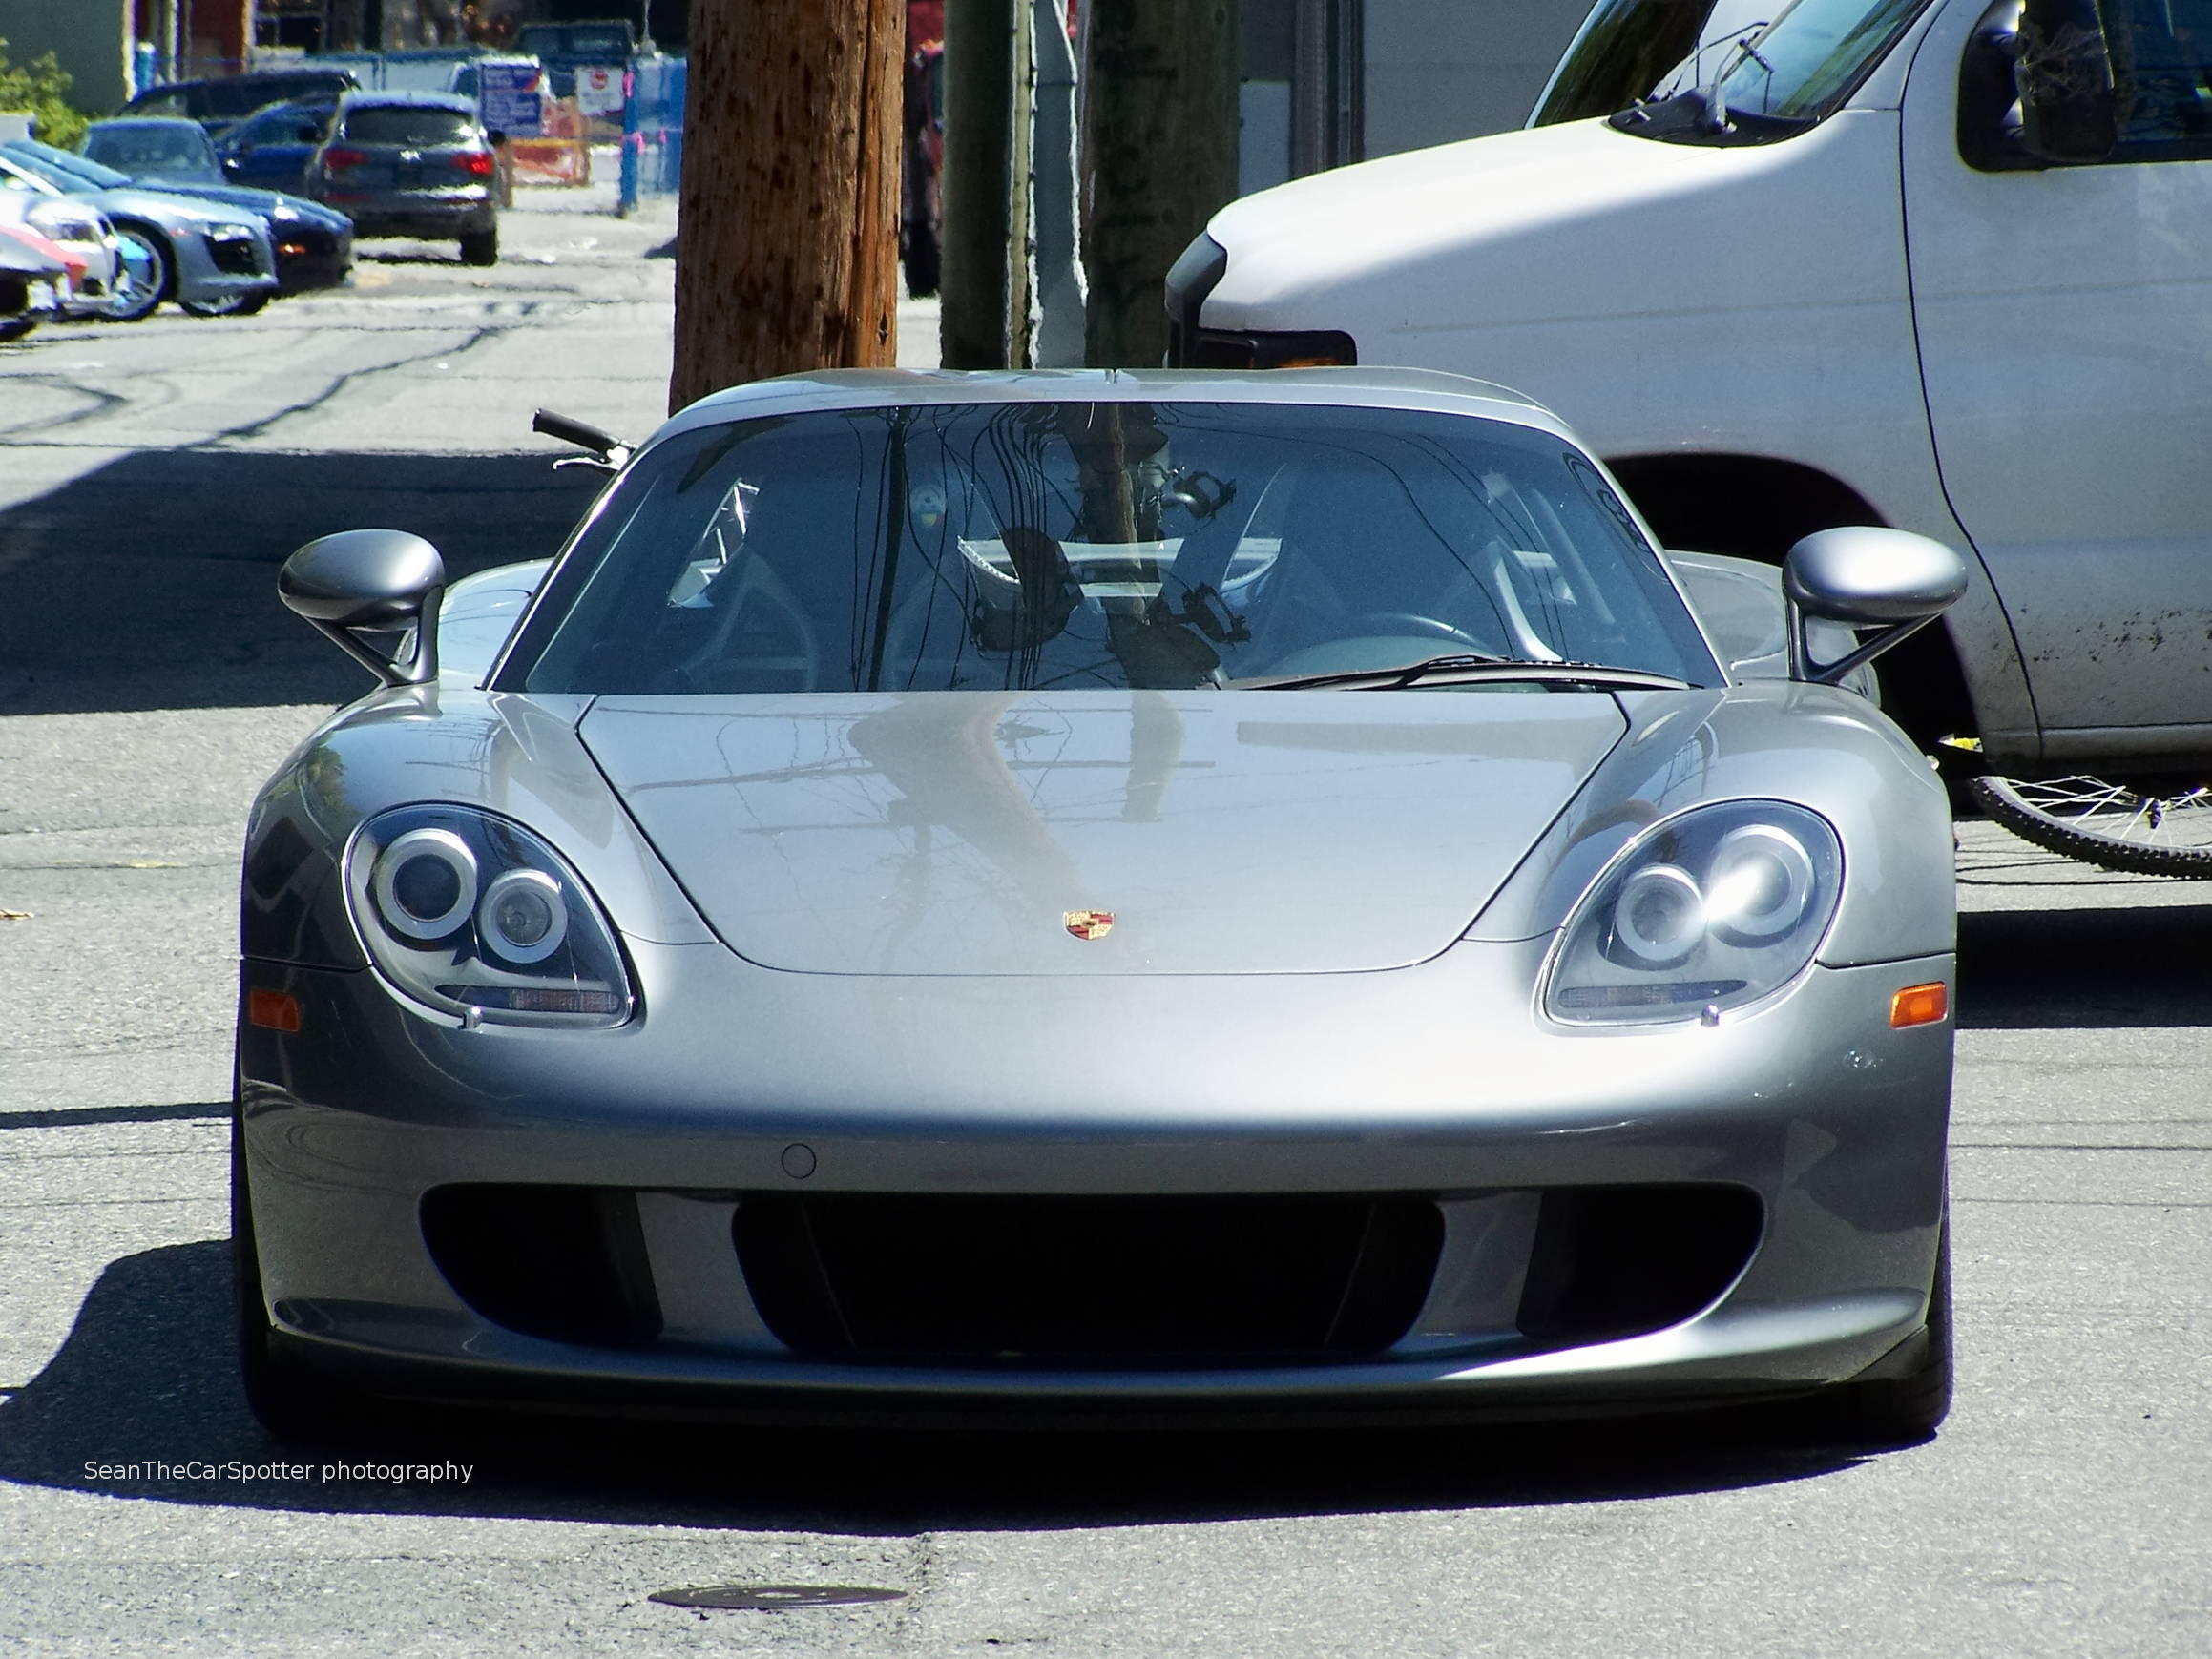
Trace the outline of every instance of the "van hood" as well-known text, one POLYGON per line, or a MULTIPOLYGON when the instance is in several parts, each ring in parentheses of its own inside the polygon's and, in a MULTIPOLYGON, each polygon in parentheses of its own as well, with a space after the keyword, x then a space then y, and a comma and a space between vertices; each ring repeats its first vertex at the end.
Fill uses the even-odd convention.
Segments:
POLYGON ((700 913, 728 946, 762 966, 805 972, 933 975, 1319 972, 1391 968, 1430 958, 1451 945, 1623 735, 1627 721, 1610 695, 1516 688, 1460 692, 927 693, 907 695, 599 698, 580 722, 581 740, 700 913), (1081 912, 1107 912, 1112 927, 1087 926, 1081 912))
MULTIPOLYGON (((1847 110, 1786 141, 1749 147, 1664 142, 1622 133, 1601 118, 1510 132, 1324 172, 1236 201, 1216 216, 1207 232, 1229 255, 1225 275, 1202 305, 1202 325, 1228 329, 1343 329, 1360 341, 1362 361, 1421 363, 1420 333, 1471 323, 1491 326, 1733 303, 1730 249, 1755 226, 1763 246, 1787 245, 1794 219, 1859 216, 1864 201, 1893 204, 1897 133, 1894 112, 1847 110), (1803 190, 1810 167, 1823 188, 1803 190), (1378 337, 1404 336, 1377 351, 1378 337)), ((1861 286, 1866 275, 1847 260, 1836 270, 1826 235, 1808 238, 1803 272, 1759 261, 1750 301, 1770 301, 1785 277, 1801 299, 1861 286)), ((1878 280, 1884 296, 1902 285, 1902 269, 1878 280)))

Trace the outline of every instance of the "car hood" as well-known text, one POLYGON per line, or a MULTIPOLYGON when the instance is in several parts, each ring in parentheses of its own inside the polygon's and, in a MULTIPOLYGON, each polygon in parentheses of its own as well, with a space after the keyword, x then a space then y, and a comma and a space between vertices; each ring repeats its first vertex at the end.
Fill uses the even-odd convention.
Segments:
POLYGON ((935 975, 1314 972, 1391 968, 1433 957, 1455 941, 1627 729, 1617 704, 1606 694, 1498 688, 1474 692, 1127 693, 600 698, 580 722, 580 738, 702 915, 730 947, 763 966, 811 972, 935 975), (1112 930, 1084 941, 1071 927, 1084 911, 1110 912, 1112 930))
POLYGON ((1899 298, 1903 264, 1875 215, 1850 206, 1864 197, 1895 213, 1896 125, 1891 114, 1852 111, 1781 144, 1729 147, 1662 142, 1620 133, 1599 118, 1495 135, 1331 170, 1243 197, 1218 212, 1207 232, 1227 253, 1226 272, 1202 303, 1201 321, 1210 328, 1347 328, 1361 342, 1362 361, 1432 363, 1424 330, 1653 314, 1667 316, 1725 303, 1775 303, 1777 291, 1798 299, 1899 298), (1866 258, 1837 262, 1812 228, 1841 212, 1870 219, 1866 258), (1787 265, 1726 258, 1747 223, 1767 232, 1763 247, 1805 246, 1787 265))
POLYGON ((153 184, 140 181, 136 188, 158 193, 166 197, 183 197, 206 203, 216 203, 245 208, 264 218, 272 218, 282 211, 288 211, 293 217, 336 228, 343 224, 350 229, 350 221, 338 212, 317 201, 284 193, 226 184, 153 184))
POLYGON ((187 195, 132 185, 91 189, 70 193, 114 217, 141 218, 172 227, 186 225, 245 224, 257 229, 263 228, 260 215, 203 197, 196 193, 187 195))

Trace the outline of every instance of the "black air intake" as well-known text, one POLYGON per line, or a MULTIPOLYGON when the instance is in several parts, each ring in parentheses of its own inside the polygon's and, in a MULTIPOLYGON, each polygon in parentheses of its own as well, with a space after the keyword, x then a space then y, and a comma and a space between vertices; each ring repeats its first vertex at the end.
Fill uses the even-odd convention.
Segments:
POLYGON ((1405 1335, 1425 1299, 1442 1241, 1441 1213, 1426 1196, 1017 1197, 762 1194, 741 1197, 734 1231, 741 1266, 762 1317, 778 1338, 807 1357, 859 1362, 1155 1367, 1336 1362, 1380 1352, 1405 1335))
POLYGON ((462 1299, 484 1318, 522 1334, 594 1346, 632 1346, 657 1337, 661 1324, 633 1193, 623 1190, 560 1186, 467 1185, 436 1188, 422 1198, 421 1218, 426 1243, 436 1265, 462 1299))
POLYGON ((1742 1274, 1760 1239, 1763 1221, 1762 1200, 1747 1189, 1718 1184, 1552 1189, 1544 1192, 1517 1321, 1525 1336, 1545 1348, 1576 1346, 1659 1330, 1689 1318, 1716 1301, 1742 1274))

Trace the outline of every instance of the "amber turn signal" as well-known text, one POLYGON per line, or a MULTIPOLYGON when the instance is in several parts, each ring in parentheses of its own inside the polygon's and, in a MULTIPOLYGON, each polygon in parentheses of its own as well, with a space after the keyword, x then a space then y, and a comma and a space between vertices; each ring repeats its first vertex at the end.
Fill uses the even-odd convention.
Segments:
POLYGON ((249 1024, 284 1032, 299 1032, 302 1027, 302 1009, 298 999, 288 993, 274 990, 253 989, 248 991, 246 1011, 249 1024))
POLYGON ((1893 995, 1889 1022, 1893 1029, 1940 1022, 1948 1015, 1948 986, 1942 981, 1902 988, 1893 995))

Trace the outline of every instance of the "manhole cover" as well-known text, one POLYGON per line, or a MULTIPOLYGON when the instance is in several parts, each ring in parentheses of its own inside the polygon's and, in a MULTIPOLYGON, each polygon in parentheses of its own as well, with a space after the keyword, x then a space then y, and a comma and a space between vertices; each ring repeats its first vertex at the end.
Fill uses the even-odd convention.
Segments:
POLYGON ((662 1590, 649 1597, 654 1602, 689 1608, 771 1610, 879 1603, 904 1598, 908 1592, 898 1589, 845 1586, 727 1585, 662 1590))

